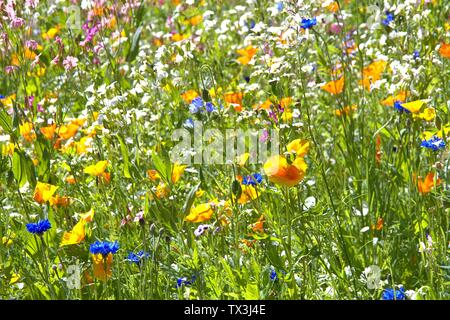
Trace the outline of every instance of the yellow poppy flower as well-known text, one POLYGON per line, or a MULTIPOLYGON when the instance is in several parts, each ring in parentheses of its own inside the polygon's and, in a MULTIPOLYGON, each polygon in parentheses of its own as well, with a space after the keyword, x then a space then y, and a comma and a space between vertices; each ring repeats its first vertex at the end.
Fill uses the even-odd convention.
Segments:
POLYGON ((30 122, 26 122, 20 125, 19 126, 19 131, 26 141, 31 142, 36 139, 36 135, 33 129, 33 124, 30 122))
POLYGON ((406 103, 402 103, 401 106, 409 111, 414 114, 414 113, 418 113, 422 107, 425 103, 425 102, 421 100, 417 100, 415 101, 414 101, 406 103))
POLYGON ((102 254, 98 253, 100 254, 92 254, 93 265, 94 269, 94 277, 95 277, 103 281, 105 281, 111 277, 112 275, 112 269, 113 257, 112 253, 110 253, 104 258, 102 254))
POLYGON ((86 222, 92 222, 93 220, 93 219, 95 212, 92 208, 91 210, 83 214, 79 214, 80 219, 85 221, 86 222))
POLYGON ((295 139, 286 146, 288 152, 295 152, 297 156, 304 157, 307 153, 309 149, 310 145, 309 141, 305 140, 297 139, 295 139))
POLYGON ((245 165, 248 160, 250 156, 250 153, 245 153, 237 157, 237 161, 238 165, 242 167, 245 166, 245 165))
POLYGON ((13 103, 16 99, 16 94, 13 94, 9 96, 2 99, 0 99, 0 102, 7 108, 11 108, 13 105, 13 103))
POLYGON ((79 126, 75 124, 69 124, 67 125, 62 125, 58 128, 57 132, 60 138, 65 139, 69 139, 73 137, 77 133, 79 126))
POLYGON ((190 222, 196 223, 200 222, 204 222, 210 220, 214 212, 210 203, 203 203, 191 209, 190 214, 186 216, 184 220, 190 222))
POLYGON ((173 184, 177 183, 178 182, 186 167, 185 165, 181 165, 177 163, 175 163, 172 169, 172 173, 171 180, 173 184))
POLYGON ((187 20, 188 24, 193 25, 191 26, 195 26, 198 25, 201 21, 202 23, 203 18, 202 15, 197 15, 193 17, 192 17, 187 20))
POLYGON ((51 200, 58 187, 50 184, 39 182, 37 182, 33 197, 35 201, 41 204, 51 200))
POLYGON ((82 218, 73 228, 70 232, 64 232, 61 242, 60 247, 68 245, 77 244, 81 243, 84 240, 85 236, 85 229, 86 221, 82 218))
POLYGON ((431 107, 426 107, 424 111, 417 115, 413 115, 417 118, 424 119, 422 120, 429 121, 433 121, 436 115, 435 109, 431 107))
POLYGON ((19 281, 21 276, 19 275, 21 274, 16 273, 12 273, 11 278, 9 283, 10 285, 15 283, 19 281))
POLYGON ((93 165, 91 165, 87 167, 84 169, 84 173, 86 173, 92 176, 98 176, 102 175, 105 171, 108 164, 108 161, 106 160, 102 160, 104 161, 100 161, 93 165))
POLYGON ((5 156, 12 155, 14 154, 15 146, 13 143, 7 143, 3 145, 2 146, 2 155, 5 156))
POLYGON ((260 191, 258 192, 257 193, 256 188, 250 185, 241 185, 242 192, 240 197, 238 201, 240 204, 244 204, 254 200, 257 199, 260 193, 260 191))
POLYGON ((45 40, 50 40, 54 39, 57 34, 59 31, 59 26, 51 28, 46 32, 45 31, 42 35, 42 38, 45 40))

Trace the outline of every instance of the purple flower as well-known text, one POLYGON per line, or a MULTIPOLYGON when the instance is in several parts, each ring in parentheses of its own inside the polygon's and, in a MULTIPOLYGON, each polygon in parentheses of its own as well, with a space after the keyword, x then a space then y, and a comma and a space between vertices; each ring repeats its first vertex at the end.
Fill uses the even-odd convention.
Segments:
POLYGON ((68 56, 65 60, 64 58, 63 65, 67 72, 68 71, 76 67, 78 63, 78 59, 77 58, 72 56, 68 56))
POLYGON ((38 43, 34 40, 27 40, 25 44, 25 46, 31 50, 36 50, 38 46, 38 43))
POLYGON ((259 141, 262 142, 266 142, 268 140, 269 136, 268 130, 264 129, 264 130, 262 134, 259 138, 259 141))
POLYGON ((11 22, 11 26, 14 28, 19 28, 23 26, 25 22, 26 21, 22 18, 14 17, 11 22))
POLYGON ((33 103, 35 98, 34 96, 28 96, 30 97, 26 97, 26 103, 27 107, 31 109, 33 107, 33 103))
POLYGON ((210 227, 209 225, 199 225, 197 229, 194 231, 194 235, 197 237, 201 236, 203 233, 207 231, 210 227))

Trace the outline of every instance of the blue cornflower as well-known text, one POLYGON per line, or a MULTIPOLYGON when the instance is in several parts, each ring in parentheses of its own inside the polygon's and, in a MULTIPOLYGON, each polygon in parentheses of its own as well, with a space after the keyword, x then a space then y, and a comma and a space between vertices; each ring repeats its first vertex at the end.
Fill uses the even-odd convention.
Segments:
POLYGON ((413 54, 413 58, 416 59, 418 59, 420 56, 420 54, 418 50, 414 50, 413 54))
POLYGON ((301 22, 301 28, 305 29, 309 29, 313 27, 313 26, 317 24, 317 19, 314 17, 313 19, 309 19, 303 18, 301 22))
POLYGON ((192 118, 188 118, 184 123, 185 124, 183 124, 185 128, 190 128, 190 129, 194 128, 194 122, 192 118))
POLYGON ((243 177, 242 184, 245 185, 252 185, 254 186, 262 182, 262 175, 258 173, 254 173, 256 174, 245 176, 243 177))
POLYGON ((282 11, 284 6, 283 2, 279 1, 281 2, 278 2, 276 6, 278 11, 282 11))
POLYGON ((216 110, 216 109, 213 103, 212 102, 208 102, 205 104, 205 108, 207 112, 212 112, 216 110))
POLYGON ((436 151, 445 147, 446 145, 443 139, 440 138, 436 136, 432 136, 430 139, 422 141, 421 146, 427 148, 431 149, 434 151, 436 151))
POLYGON ((27 231, 33 234, 42 235, 43 233, 51 228, 51 224, 49 220, 47 219, 43 219, 45 220, 41 220, 35 223, 32 223, 26 224, 27 231))
POLYGON ((128 261, 132 263, 138 264, 139 266, 143 259, 148 258, 150 254, 142 250, 141 249, 138 253, 130 252, 127 258, 128 261))
POLYGON ((255 173, 254 175, 253 173, 253 178, 255 179, 258 184, 262 182, 263 178, 261 174, 259 173, 255 173))
POLYGON ((406 300, 404 289, 405 288, 400 288, 395 290, 395 295, 394 293, 394 289, 392 288, 387 288, 389 289, 385 289, 382 294, 382 300, 406 300))
POLYGON ((270 280, 274 281, 278 280, 278 276, 275 270, 273 268, 270 273, 270 280))
POLYGON ((0 95, 0 99, 4 99, 6 97, 4 95, 0 95))
POLYGON ((196 97, 196 98, 192 100, 191 104, 189 106, 189 111, 192 113, 196 113, 200 111, 203 106, 203 101, 201 97, 196 97))
POLYGON ((195 281, 196 279, 196 275, 192 276, 191 280, 188 280, 187 277, 178 278, 176 287, 179 288, 183 286, 183 285, 187 286, 192 285, 195 281))
POLYGON ((411 113, 410 112, 410 111, 402 106, 402 105, 399 101, 395 101, 394 103, 394 107, 401 112, 411 113))
POLYGON ((110 253, 114 254, 118 251, 119 247, 119 245, 117 241, 113 242, 105 241, 96 241, 96 242, 90 245, 90 252, 93 254, 103 254, 101 255, 106 256, 110 253))
POLYGON ((394 19, 394 15, 391 13, 387 11, 386 12, 386 20, 385 18, 382 22, 383 25, 388 26, 394 19))

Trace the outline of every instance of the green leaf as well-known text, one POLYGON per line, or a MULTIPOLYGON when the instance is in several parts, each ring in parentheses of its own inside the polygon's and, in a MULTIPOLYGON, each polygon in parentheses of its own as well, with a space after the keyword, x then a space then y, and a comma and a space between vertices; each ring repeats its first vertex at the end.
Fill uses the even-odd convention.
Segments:
POLYGON ((249 282, 246 287, 246 289, 244 295, 244 299, 247 300, 259 300, 260 296, 258 287, 256 283, 253 283, 249 282))
POLYGON ((117 137, 119 141, 122 155, 123 159, 123 166, 124 174, 125 178, 131 178, 131 175, 129 169, 129 160, 128 151, 127 147, 123 141, 118 135, 117 137))
POLYGON ((34 168, 34 164, 28 155, 27 155, 22 151, 16 151, 13 156, 12 163, 12 169, 14 177, 21 188, 27 181, 33 186, 36 184, 36 180, 34 168))
POLYGON ((0 109, 0 125, 3 129, 5 131, 9 133, 11 133, 12 129, 12 121, 9 115, 2 109, 0 109))
POLYGON ((35 151, 37 155, 37 159, 39 159, 39 163, 37 167, 37 174, 40 181, 48 181, 50 174, 50 161, 51 157, 48 143, 40 133, 35 142, 35 151))
POLYGON ((128 51, 127 61, 130 62, 134 60, 138 53, 139 47, 139 42, 142 30, 143 30, 143 27, 141 26, 139 27, 138 27, 133 36, 131 46, 129 52, 128 51))
POLYGON ((14 177, 19 185, 19 187, 21 187, 27 182, 27 178, 26 173, 27 175, 27 170, 25 166, 25 163, 23 159, 22 152, 20 151, 16 151, 13 156, 12 161, 12 169, 14 177))
POLYGON ((235 198, 240 198, 242 194, 242 188, 239 182, 240 181, 234 180, 232 184, 232 193, 237 197, 235 198))
POLYGON ((201 183, 198 184, 192 188, 187 196, 183 209, 184 216, 188 215, 189 212, 195 199, 195 195, 201 183))
POLYGON ((165 150, 161 150, 161 155, 163 156, 158 155, 158 153, 154 151, 152 154, 152 161, 155 168, 161 176, 161 177, 165 182, 170 184, 171 182, 172 164, 171 166, 170 160, 168 156, 164 151, 165 150))

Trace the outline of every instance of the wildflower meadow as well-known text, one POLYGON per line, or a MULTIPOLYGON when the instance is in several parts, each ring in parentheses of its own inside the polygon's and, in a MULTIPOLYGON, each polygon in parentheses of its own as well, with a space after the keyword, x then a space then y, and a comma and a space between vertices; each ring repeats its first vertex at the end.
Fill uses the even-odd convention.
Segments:
POLYGON ((450 1, 438 0, 274 0, 0 0, 0 299, 75 300, 440 300, 450 299, 450 177, 449 167, 450 103, 450 1))

